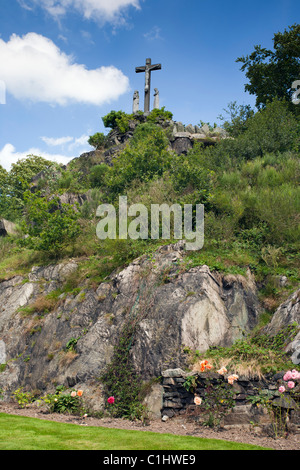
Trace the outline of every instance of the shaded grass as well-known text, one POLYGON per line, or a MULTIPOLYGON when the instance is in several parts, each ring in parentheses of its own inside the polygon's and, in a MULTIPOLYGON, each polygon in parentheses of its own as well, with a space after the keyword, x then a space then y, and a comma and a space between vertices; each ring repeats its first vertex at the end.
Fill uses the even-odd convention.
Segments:
POLYGON ((168 434, 161 434, 144 431, 133 431, 96 427, 85 427, 72 424, 59 423, 43 420, 0 413, 0 450, 123 450, 268 450, 261 447, 212 439, 205 439, 187 436, 180 436, 168 434))

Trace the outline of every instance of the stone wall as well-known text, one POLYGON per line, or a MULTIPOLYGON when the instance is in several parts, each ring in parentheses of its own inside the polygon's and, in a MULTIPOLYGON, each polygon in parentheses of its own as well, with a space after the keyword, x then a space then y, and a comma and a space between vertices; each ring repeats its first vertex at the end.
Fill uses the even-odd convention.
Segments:
MULTIPOLYGON (((246 377, 241 376, 231 386, 234 393, 234 407, 222 421, 222 426, 226 428, 241 426, 249 426, 251 422, 262 430, 266 429, 271 425, 272 421, 271 416, 267 408, 261 405, 252 404, 248 397, 253 397, 264 394, 270 395, 270 402, 275 407, 281 407, 281 417, 288 413, 290 430, 300 434, 300 403, 295 401, 291 396, 279 394, 278 390, 284 375, 284 371, 264 378, 255 377, 250 379, 246 377)), ((203 400, 205 396, 205 390, 208 384, 216 386, 222 381, 228 383, 228 377, 209 371, 201 373, 187 374, 181 368, 167 370, 162 373, 163 399, 161 414, 163 421, 180 416, 197 416, 201 422, 201 406, 194 404, 195 396, 199 397, 203 400), (187 379, 191 375, 195 376, 197 384, 193 392, 186 390, 184 384, 187 379)), ((299 396, 300 388, 300 379, 298 379, 294 390, 299 396)))

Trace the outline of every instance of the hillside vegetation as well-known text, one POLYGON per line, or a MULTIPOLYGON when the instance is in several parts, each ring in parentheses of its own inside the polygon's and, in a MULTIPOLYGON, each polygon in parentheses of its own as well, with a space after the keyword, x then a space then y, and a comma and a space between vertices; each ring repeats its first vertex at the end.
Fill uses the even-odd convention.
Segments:
MULTIPOLYGON (((19 272, 27 272, 32 265, 49 263, 71 257, 81 259, 82 277, 97 282, 142 254, 154 251, 157 246, 175 240, 99 240, 96 235, 96 209, 99 204, 110 203, 118 208, 119 196, 127 195, 129 204, 140 202, 150 209, 150 204, 205 204, 205 244, 202 250, 186 253, 190 267, 205 263, 213 270, 235 274, 245 274, 247 267, 255 274, 267 312, 272 312, 299 282, 299 211, 300 206, 299 171, 299 117, 291 112, 289 103, 275 99, 259 112, 245 113, 245 107, 230 106, 236 113, 224 125, 230 137, 210 146, 195 143, 186 155, 178 155, 170 149, 170 113, 163 110, 153 112, 146 122, 137 123, 132 137, 109 165, 102 159, 110 135, 101 137, 96 160, 92 155, 75 159, 64 168, 35 155, 13 164, 10 173, 0 167, 0 217, 16 222, 19 234, 0 239, 0 279, 6 279, 19 272), (84 194, 88 192, 89 198, 80 206, 61 203, 59 197, 65 193, 84 194), (288 282, 283 286, 279 283, 280 276, 286 276, 288 282)), ((122 132, 126 132, 133 117, 120 112, 122 132)), ((118 119, 111 120, 109 126, 119 131, 118 119)), ((106 119, 117 113, 112 112, 106 119)))

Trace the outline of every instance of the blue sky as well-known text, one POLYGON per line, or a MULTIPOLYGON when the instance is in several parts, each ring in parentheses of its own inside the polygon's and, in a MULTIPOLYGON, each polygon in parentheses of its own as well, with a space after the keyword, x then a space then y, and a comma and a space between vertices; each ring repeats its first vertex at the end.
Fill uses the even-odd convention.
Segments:
POLYGON ((300 20, 299 2, 294 0, 226 1, 180 0, 0 0, 0 164, 8 170, 16 160, 32 153, 64 163, 86 151, 92 150, 87 141, 88 136, 98 132, 108 133, 101 120, 111 109, 132 112, 132 99, 135 89, 140 91, 140 105, 143 109, 144 74, 135 74, 135 67, 143 65, 149 56, 153 63, 162 63, 162 70, 152 73, 151 106, 153 103, 153 90, 158 87, 160 94, 160 105, 171 111, 176 121, 195 125, 202 121, 220 124, 218 117, 231 101, 254 106, 255 98, 244 91, 245 77, 236 61, 237 57, 251 53, 256 43, 271 49, 273 34, 284 29, 300 20))

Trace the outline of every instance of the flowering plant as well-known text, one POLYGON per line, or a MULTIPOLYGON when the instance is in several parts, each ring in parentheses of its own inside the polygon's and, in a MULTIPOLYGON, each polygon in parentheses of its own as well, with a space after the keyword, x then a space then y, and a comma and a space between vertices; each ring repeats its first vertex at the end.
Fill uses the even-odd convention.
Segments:
POLYGON ((112 396, 108 398, 107 402, 110 404, 114 404, 115 400, 116 399, 112 396))
POLYGON ((228 383, 232 384, 231 385, 236 381, 238 380, 239 376, 235 374, 233 374, 229 376, 228 379, 228 383))
POLYGON ((293 369, 292 371, 287 371, 283 377, 284 382, 286 382, 285 384, 280 386, 278 390, 280 393, 284 393, 286 390, 286 386, 291 390, 295 388, 295 380, 300 381, 300 372, 296 371, 298 370, 293 369))
POLYGON ((209 361, 205 360, 200 362, 200 371, 203 372, 206 370, 211 370, 212 368, 212 366, 207 362, 209 361))
POLYGON ((65 413, 78 414, 82 408, 82 404, 80 399, 83 394, 82 390, 75 391, 74 389, 71 393, 63 393, 63 390, 58 387, 58 388, 55 394, 49 394, 42 400, 48 405, 50 412, 55 413, 65 413))

